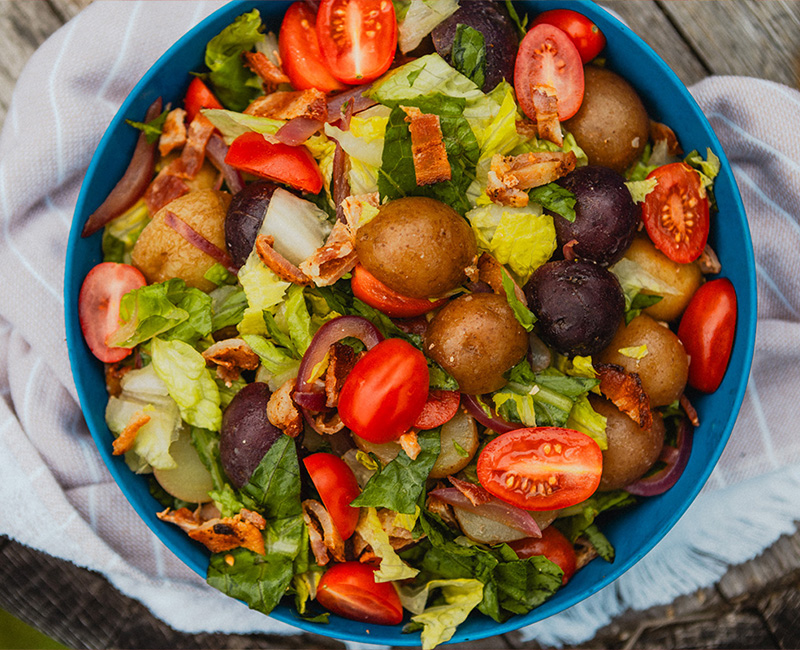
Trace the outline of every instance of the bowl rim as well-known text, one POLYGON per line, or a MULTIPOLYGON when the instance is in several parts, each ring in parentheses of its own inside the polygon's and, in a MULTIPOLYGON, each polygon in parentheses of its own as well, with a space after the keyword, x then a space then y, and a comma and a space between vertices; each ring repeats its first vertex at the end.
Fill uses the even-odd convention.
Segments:
MULTIPOLYGON (((713 129, 687 88, 654 50, 611 12, 589 0, 570 0, 568 6, 605 25, 603 32, 621 35, 647 54, 648 59, 680 93, 708 138, 708 145, 721 160, 720 177, 725 176, 730 180, 733 210, 742 221, 748 284, 747 300, 740 299, 740 305, 746 302, 754 307, 745 313, 739 310, 736 337, 744 342, 745 348, 740 377, 732 398, 732 407, 717 445, 713 448, 710 460, 678 508, 671 511, 647 541, 621 563, 613 565, 603 578, 584 589, 562 596, 554 612, 547 606, 553 599, 523 615, 516 615, 501 624, 482 616, 488 624, 478 631, 463 631, 463 623, 448 643, 476 640, 516 630, 568 609, 604 588, 641 560, 674 526, 698 495, 716 465, 729 438, 743 401, 754 352, 757 298, 754 253, 745 211, 730 163, 713 129)), ((134 102, 169 63, 177 52, 190 44, 200 32, 228 17, 228 23, 241 13, 264 4, 267 0, 233 0, 213 12, 171 45, 144 74, 125 99, 107 127, 93 155, 82 184, 75 210, 68 240, 64 282, 65 318, 69 359, 80 403, 91 434, 106 465, 120 489, 145 523, 167 547, 195 572, 204 578, 206 566, 201 566, 173 543, 177 537, 166 529, 150 510, 143 510, 144 505, 128 484, 132 472, 117 458, 112 458, 107 443, 110 434, 104 422, 98 422, 91 414, 88 385, 82 373, 76 370, 82 366, 75 346, 83 342, 77 311, 77 297, 83 278, 69 272, 75 265, 83 218, 88 212, 89 182, 98 172, 106 151, 117 138, 116 132, 127 116, 134 102)), ((334 627, 311 623, 300 618, 291 606, 279 605, 269 616, 305 631, 343 640, 398 645, 420 645, 420 633, 398 634, 400 626, 370 626, 366 634, 360 631, 360 624, 333 616, 346 624, 334 627)), ((568 4, 562 0, 524 0, 515 4, 531 12, 568 4)))

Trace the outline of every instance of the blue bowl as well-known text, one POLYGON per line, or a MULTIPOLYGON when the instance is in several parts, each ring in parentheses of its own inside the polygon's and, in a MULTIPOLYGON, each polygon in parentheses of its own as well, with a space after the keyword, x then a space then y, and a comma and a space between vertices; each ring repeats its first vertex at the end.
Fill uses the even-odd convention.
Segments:
MULTIPOLYGON (((729 437, 743 398, 752 359, 756 326, 756 289, 754 257, 746 216, 728 160, 714 132, 684 85, 656 53, 627 27, 589 0, 562 1, 544 0, 517 3, 532 14, 568 5, 592 19, 606 35, 608 43, 605 53, 608 66, 626 78, 639 92, 652 118, 673 127, 685 151, 711 149, 720 157, 722 166, 714 191, 725 228, 713 217, 710 241, 722 264, 722 274, 732 280, 738 295, 738 324, 729 368, 719 389, 711 395, 691 394, 701 421, 687 468, 677 484, 662 496, 645 499, 635 507, 614 514, 602 523, 602 529, 616 548, 616 560, 610 564, 598 559, 579 571, 566 587, 537 609, 499 624, 477 612, 461 625, 451 642, 471 641, 512 631, 567 609, 612 582, 647 554, 680 518, 705 484, 729 437)), ((125 119, 141 120, 148 106, 158 97, 178 105, 191 79, 189 70, 202 70, 205 44, 237 16, 257 7, 267 25, 276 32, 289 2, 242 0, 227 5, 206 19, 173 45, 141 79, 111 122, 91 162, 76 207, 68 247, 65 272, 66 331, 71 364, 84 415, 102 457, 126 497, 151 530, 187 565, 204 578, 208 564, 208 552, 176 527, 157 520, 155 513, 161 508, 149 493, 147 480, 130 472, 122 458, 111 455, 111 436, 103 418, 107 398, 102 364, 92 356, 82 337, 77 312, 78 296, 82 280, 93 266, 102 261, 101 233, 85 239, 79 235, 86 218, 106 197, 126 168, 136 142, 136 132, 125 124, 125 119)), ((274 618, 310 632, 345 640, 405 646, 420 644, 419 633, 401 634, 401 626, 368 625, 332 616, 328 625, 303 621, 290 606, 281 604, 271 614, 274 618)))

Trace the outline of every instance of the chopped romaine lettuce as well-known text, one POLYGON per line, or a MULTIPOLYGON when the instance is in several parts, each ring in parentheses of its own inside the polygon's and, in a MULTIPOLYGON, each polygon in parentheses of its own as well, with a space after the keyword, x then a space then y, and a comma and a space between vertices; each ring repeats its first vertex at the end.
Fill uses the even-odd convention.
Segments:
POLYGON ((285 121, 245 114, 240 112, 221 109, 203 109, 202 113, 219 130, 227 144, 231 144, 238 136, 250 131, 264 134, 275 134, 285 121))
POLYGON ((383 582, 413 578, 418 574, 419 570, 409 566, 399 557, 391 545, 388 534, 384 529, 374 507, 367 507, 366 514, 362 514, 359 521, 357 530, 366 543, 370 545, 374 553, 380 560, 380 565, 374 576, 375 582, 383 582))
POLYGON ((484 36, 481 32, 465 24, 457 24, 450 56, 454 68, 472 81, 481 89, 484 85, 486 70, 486 48, 484 36))
POLYGON ((274 237, 274 249, 287 260, 293 264, 298 265, 313 254, 324 244, 332 228, 326 212, 313 203, 279 187, 274 192, 269 202, 259 233, 274 237))
POLYGON ((267 332, 262 314, 263 310, 273 311, 283 300, 285 294, 291 283, 282 279, 264 264, 255 252, 251 252, 243 267, 239 270, 238 277, 247 299, 248 306, 238 326, 240 334, 266 334, 267 332))
POLYGON ((131 252, 135 243, 143 229, 150 221, 149 213, 143 199, 140 199, 127 211, 107 224, 104 229, 102 241, 103 261, 131 264, 131 252))
POLYGON ((395 7, 398 23, 398 45, 401 52, 406 53, 414 50, 433 29, 457 10, 459 5, 457 0, 438 0, 434 3, 427 0, 395 0, 395 7))

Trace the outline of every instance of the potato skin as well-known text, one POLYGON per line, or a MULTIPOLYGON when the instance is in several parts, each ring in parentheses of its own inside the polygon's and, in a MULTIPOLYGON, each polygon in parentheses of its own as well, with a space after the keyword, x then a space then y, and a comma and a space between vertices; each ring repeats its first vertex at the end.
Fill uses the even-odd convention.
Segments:
POLYGON ((217 286, 205 279, 204 275, 217 261, 193 245, 165 222, 166 213, 171 212, 212 243, 224 251, 225 247, 224 221, 231 198, 230 194, 209 189, 204 189, 191 192, 169 203, 156 213, 140 235, 132 251, 132 264, 141 270, 149 283, 162 282, 172 278, 181 278, 190 286, 209 292, 217 286))
POLYGON ((527 352, 528 334, 516 319, 505 298, 495 294, 482 293, 460 296, 443 307, 432 320, 425 335, 425 352, 455 378, 462 393, 481 394, 497 390, 506 384, 503 374, 520 360, 527 352))
POLYGON ((445 203, 425 197, 407 197, 385 203, 372 221, 359 228, 356 235, 356 251, 363 266, 379 280, 402 295, 419 298, 439 297, 466 281, 465 269, 473 263, 478 253, 474 235, 466 220, 445 203))
POLYGON ((617 364, 629 372, 637 373, 653 407, 668 405, 678 399, 683 392, 688 378, 688 356, 679 338, 669 329, 645 314, 640 314, 627 325, 621 324, 610 343, 599 356, 598 360, 604 363, 617 364), (643 346, 647 346, 647 353, 641 360, 620 354, 619 349, 643 346))
MULTIPOLYGON (((679 294, 664 294, 659 302, 645 309, 643 312, 655 319, 669 322, 677 320, 685 309, 694 293, 699 287, 703 280, 702 272, 696 263, 682 264, 673 261, 656 248, 647 236, 639 235, 634 240, 624 257, 637 263, 651 275, 674 289, 679 294)), ((649 294, 658 293, 646 290, 641 293, 649 294)))
POLYGON ((628 416, 620 411, 609 401, 590 393, 589 399, 592 406, 597 412, 607 418, 608 449, 603 451, 603 470, 598 490, 603 491, 613 490, 622 488, 641 477, 658 459, 664 442, 665 428, 662 417, 657 411, 653 411, 653 423, 649 429, 643 430, 628 416))
POLYGON ((583 101, 578 112, 563 125, 574 136, 577 142, 587 155, 590 164, 609 167, 621 173, 641 155, 649 136, 649 118, 642 102, 635 90, 622 77, 607 69, 587 64, 584 69, 585 88, 583 101))

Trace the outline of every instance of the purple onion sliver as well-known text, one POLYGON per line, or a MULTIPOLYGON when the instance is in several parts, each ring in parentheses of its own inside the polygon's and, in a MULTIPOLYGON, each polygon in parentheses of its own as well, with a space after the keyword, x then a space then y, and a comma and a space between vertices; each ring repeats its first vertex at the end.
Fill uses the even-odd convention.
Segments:
POLYGON ((225 143, 223 139, 218 133, 213 133, 206 146, 206 155, 212 163, 222 174, 232 194, 236 194, 244 188, 244 182, 240 172, 226 163, 225 160, 229 147, 225 143))
POLYGON ((446 503, 472 513, 498 522, 521 532, 530 537, 541 537, 541 531, 536 521, 529 512, 507 503, 495 497, 490 501, 475 506, 466 495, 456 488, 440 488, 429 492, 429 495, 435 496, 446 503))
POLYGON ((236 270, 228 253, 218 247, 207 239, 188 224, 168 209, 165 213, 164 221, 166 225, 174 230, 184 239, 189 243, 218 262, 231 272, 236 274, 236 270))
POLYGON ((623 488, 633 495, 649 497, 664 493, 674 485, 683 473, 691 453, 693 434, 693 427, 686 417, 684 418, 680 427, 677 444, 677 454, 666 453, 662 451, 661 460, 668 458, 674 458, 674 462, 651 476, 639 480, 623 488))
POLYGON ((492 417, 487 414, 479 403, 476 396, 470 395, 462 394, 462 404, 469 414, 485 427, 489 428, 498 433, 504 433, 522 428, 523 425, 508 422, 496 416, 493 409, 490 409, 493 413, 492 417))
POLYGON ((278 129, 275 136, 281 143, 293 146, 297 146, 302 144, 310 137, 323 127, 323 121, 301 116, 291 119, 278 129))

